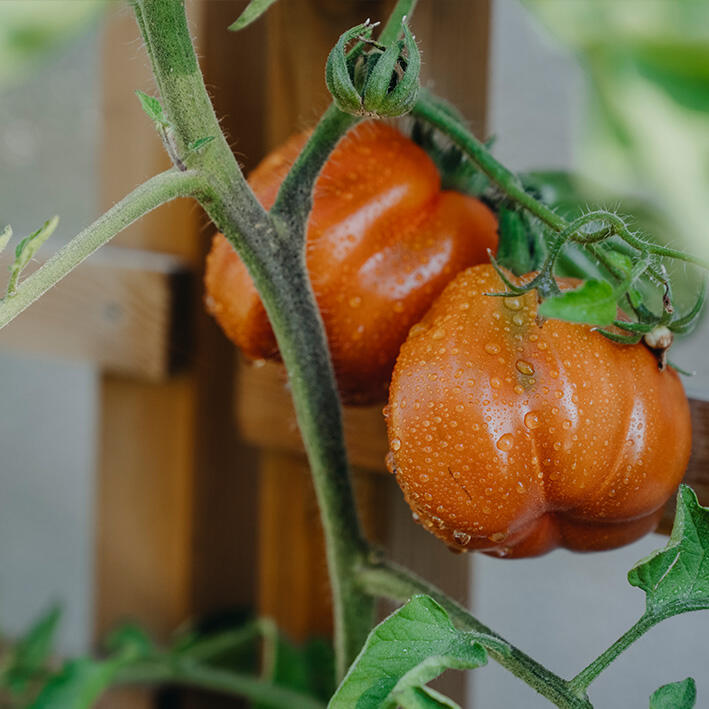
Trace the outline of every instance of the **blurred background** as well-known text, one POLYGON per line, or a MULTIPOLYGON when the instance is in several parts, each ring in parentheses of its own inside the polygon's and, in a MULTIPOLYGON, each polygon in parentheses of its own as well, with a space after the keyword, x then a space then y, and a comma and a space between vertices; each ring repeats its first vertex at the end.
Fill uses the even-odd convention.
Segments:
MULTIPOLYGON (((261 386, 279 386, 252 380, 253 370, 234 369, 233 354, 198 310, 200 295, 194 277, 209 234, 193 206, 180 203, 133 230, 58 296, 56 307, 39 305, 27 325, 0 332, 0 632, 18 634, 51 602, 62 603, 61 652, 82 653, 118 618, 135 612, 159 635, 191 616, 254 602, 263 612, 286 613, 293 635, 328 630, 311 603, 298 619, 276 592, 289 562, 313 570, 320 547, 294 546, 295 563, 278 556, 269 520, 280 515, 276 490, 302 501, 300 514, 291 520, 298 534, 317 527, 301 460, 284 451, 256 454, 265 444, 254 430, 271 426, 273 412, 249 409, 261 386), (189 323, 174 323, 174 304, 187 302, 195 307, 189 323), (230 413, 236 409, 239 437, 230 413)), ((479 134, 496 135, 495 154, 513 170, 570 169, 603 186, 614 205, 622 196, 644 197, 654 208, 664 232, 656 237, 707 256, 709 166, 709 13, 706 2, 659 0, 589 1, 424 0, 414 25, 433 87, 457 100, 479 134), (456 79, 441 73, 447 64, 460 67, 456 79), (468 23, 452 21, 469 12, 468 23)), ((4 0, 0 4, 0 226, 9 223, 21 237, 57 213, 61 226, 46 248, 50 252, 162 164, 161 148, 132 91, 152 89, 148 71, 129 11, 120 4, 84 0, 4 0)), ((372 529, 404 557, 418 558, 434 581, 438 572, 484 621, 560 674, 572 674, 617 638, 643 610, 643 595, 624 581, 628 568, 667 539, 655 534, 621 550, 586 556, 557 551, 539 560, 509 562, 480 556, 430 561, 448 553, 418 536, 390 485, 364 471, 357 477, 372 529)), ((243 163, 252 165, 288 133, 314 122, 326 100, 318 68, 339 32, 389 3, 281 0, 267 21, 237 37, 224 31, 244 2, 204 0, 188 3, 209 85, 243 163), (282 89, 264 89, 258 80, 264 76, 282 89), (303 32, 318 38, 304 49, 303 32)), ((591 699, 600 707, 642 707, 658 685, 694 675, 700 697, 709 695, 705 666, 707 614, 668 620, 638 643, 592 686, 591 699)), ((493 663, 469 677, 467 707, 493 709, 548 705, 493 663)), ((673 361, 698 374, 683 381, 693 398, 709 396, 708 326, 673 348, 673 361)), ((289 420, 286 441, 296 437, 289 420)), ((689 292, 697 281, 688 271, 689 292)))

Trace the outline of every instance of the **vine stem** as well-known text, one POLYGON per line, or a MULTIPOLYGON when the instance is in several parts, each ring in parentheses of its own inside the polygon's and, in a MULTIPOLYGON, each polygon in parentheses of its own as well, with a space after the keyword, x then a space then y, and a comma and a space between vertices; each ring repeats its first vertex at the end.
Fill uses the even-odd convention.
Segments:
MULTIPOLYGON (((497 645, 486 647, 489 654, 493 659, 561 709, 591 709, 591 704, 583 691, 575 691, 566 680, 557 675, 511 644, 473 616, 469 611, 438 588, 404 568, 388 560, 370 561, 358 571, 359 583, 370 593, 404 603, 415 594, 425 594, 433 598, 446 610, 454 624, 461 629, 470 630, 490 636, 509 647, 509 653, 500 652, 497 645)), ((485 645, 484 639, 480 643, 485 645)))
POLYGON ((118 671, 114 682, 119 685, 170 684, 209 690, 224 694, 247 698, 252 701, 266 704, 270 706, 293 707, 299 709, 325 709, 325 705, 309 695, 256 678, 250 675, 214 668, 177 660, 145 660, 125 667, 118 671))
POLYGON ((612 645, 573 678, 569 681, 569 685, 575 693, 584 692, 595 678, 628 647, 664 618, 645 614, 632 626, 612 645))
MULTIPOLYGON (((269 317, 288 376, 296 414, 310 464, 326 540, 327 557, 333 595, 337 673, 340 678, 359 651, 373 623, 374 599, 356 586, 353 570, 368 551, 357 516, 343 435, 340 402, 323 326, 306 270, 304 240, 292 229, 296 221, 273 218, 263 209, 246 182, 221 131, 202 79, 187 25, 183 0, 134 0, 134 7, 178 150, 186 166, 198 170, 208 187, 199 199, 209 216, 232 244, 249 271, 269 317), (197 153, 184 152, 191 143, 206 137, 216 138, 197 153)), ((335 134, 322 150, 311 151, 314 164, 324 160, 336 141, 335 134)), ((313 180, 319 171, 318 167, 309 171, 313 180)), ((303 220, 308 207, 306 203, 299 217, 303 220)))
POLYGON ((155 208, 175 198, 197 196, 203 188, 202 180, 195 171, 180 172, 172 169, 153 177, 134 190, 71 240, 30 276, 23 280, 15 292, 0 300, 0 329, 6 325, 89 256, 129 225, 155 208))
MULTIPOLYGON (((517 176, 494 158, 483 144, 472 135, 463 124, 442 106, 441 102, 426 92, 421 92, 416 104, 412 111, 412 115, 425 121, 449 137, 490 179, 509 198, 527 210, 554 231, 560 233, 568 229, 569 223, 562 217, 528 193, 517 176)), ((644 241, 629 232, 620 218, 608 212, 603 217, 623 239, 635 248, 650 253, 691 263, 709 270, 709 262, 678 250, 644 241)))

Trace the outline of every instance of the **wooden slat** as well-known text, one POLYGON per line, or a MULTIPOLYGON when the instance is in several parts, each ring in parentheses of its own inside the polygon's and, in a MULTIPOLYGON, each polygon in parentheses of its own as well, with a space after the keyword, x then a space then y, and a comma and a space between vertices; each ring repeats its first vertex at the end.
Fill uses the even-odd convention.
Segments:
MULTIPOLYGON (((156 381, 174 373, 188 358, 188 332, 192 281, 190 271, 184 261, 171 255, 107 247, 79 267, 56 286, 48 297, 42 298, 3 331, 0 346, 3 350, 27 352, 43 356, 92 362, 105 372, 156 381)), ((7 264, 0 260, 0 272, 7 264)))

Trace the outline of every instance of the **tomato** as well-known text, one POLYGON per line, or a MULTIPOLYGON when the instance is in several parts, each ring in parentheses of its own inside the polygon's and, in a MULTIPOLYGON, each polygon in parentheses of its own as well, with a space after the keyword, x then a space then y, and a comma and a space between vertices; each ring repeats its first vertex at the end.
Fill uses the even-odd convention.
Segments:
POLYGON ((391 383, 388 414, 389 464, 419 522, 456 550, 482 550, 502 556, 522 557, 540 554, 558 546, 581 551, 606 549, 629 543, 655 527, 665 503, 680 483, 690 455, 691 431, 688 403, 678 376, 671 368, 659 372, 656 357, 643 345, 617 345, 585 325, 553 320, 536 323, 537 300, 534 291, 513 299, 485 295, 506 290, 490 264, 468 268, 452 281, 419 324, 412 328, 398 358, 391 383))
MULTIPOLYGON (((421 318, 436 297, 459 270, 487 259, 487 249, 497 246, 497 222, 492 212, 480 201, 458 193, 441 190, 439 173, 426 153, 388 123, 365 122, 350 131, 335 148, 314 187, 313 206, 307 227, 306 248, 307 266, 328 337, 333 362, 343 399, 349 403, 370 403, 384 400, 395 359, 410 327, 421 318)), ((207 263, 206 280, 207 304, 228 336, 251 358, 276 358, 277 346, 264 309, 244 265, 222 235, 216 235, 207 263)), ((254 171, 248 181, 266 209, 273 205, 280 184, 308 136, 302 133, 268 156, 254 171)))

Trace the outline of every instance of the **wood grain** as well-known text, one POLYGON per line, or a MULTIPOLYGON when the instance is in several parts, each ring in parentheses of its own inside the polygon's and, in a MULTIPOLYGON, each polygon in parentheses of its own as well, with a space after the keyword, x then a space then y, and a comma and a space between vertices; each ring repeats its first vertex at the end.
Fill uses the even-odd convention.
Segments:
MULTIPOLYGON (((86 361, 109 373, 154 381, 161 380, 178 370, 189 358, 188 330, 191 316, 185 305, 190 305, 192 282, 190 270, 182 260, 167 254, 106 247, 80 266, 56 286, 48 297, 41 298, 20 317, 4 329, 0 341, 0 348, 48 357, 86 361)), ((0 270, 8 264, 0 260, 0 270)))

